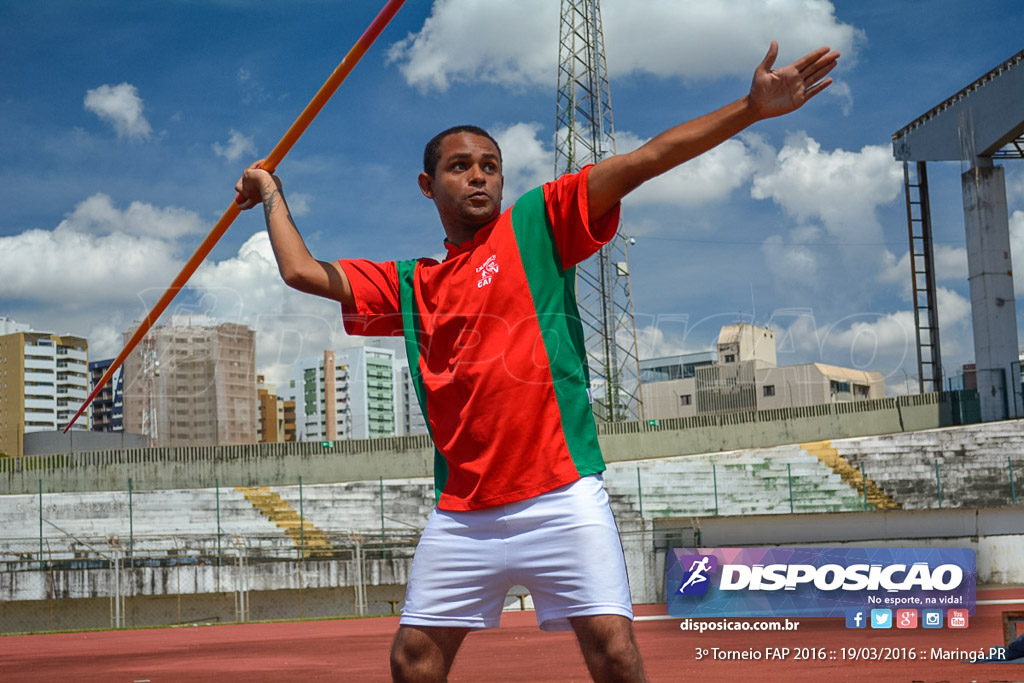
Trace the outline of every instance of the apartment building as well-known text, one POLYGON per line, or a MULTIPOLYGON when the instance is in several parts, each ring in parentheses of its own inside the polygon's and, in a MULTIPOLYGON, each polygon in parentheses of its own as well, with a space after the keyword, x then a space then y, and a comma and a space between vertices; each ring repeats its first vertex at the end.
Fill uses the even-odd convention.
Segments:
MULTIPOLYGON (((126 431, 147 435, 152 446, 192 446, 254 443, 257 438, 258 409, 255 364, 255 332, 245 326, 232 323, 219 323, 205 316, 173 316, 169 325, 153 327, 126 360, 124 366, 124 427, 126 431)), ((135 330, 130 330, 125 335, 126 341, 135 330)))
MULTIPOLYGON (((90 407, 92 431, 99 432, 123 432, 123 375, 124 369, 122 365, 94 398, 90 407)), ((94 391, 98 383, 112 364, 114 359, 97 360, 88 363, 90 378, 90 391, 94 391)))
POLYGON ((325 350, 322 357, 300 360, 297 364, 296 377, 289 396, 295 400, 299 439, 309 441, 332 441, 342 439, 372 438, 402 434, 409 410, 403 397, 402 367, 404 363, 396 349, 364 346, 337 351, 325 350))
MULTIPOLYGON (((27 325, 18 324, 6 317, 0 321, 0 340, 0 453, 21 456, 24 451, 24 434, 32 432, 56 431, 65 427, 89 394, 88 341, 82 337, 31 331, 27 325)), ((88 430, 90 421, 87 413, 76 422, 74 430, 88 430)))
POLYGON ((263 376, 257 376, 257 392, 259 411, 257 441, 261 443, 270 443, 293 442, 297 440, 296 409, 294 400, 287 400, 278 395, 275 385, 266 383, 263 376))

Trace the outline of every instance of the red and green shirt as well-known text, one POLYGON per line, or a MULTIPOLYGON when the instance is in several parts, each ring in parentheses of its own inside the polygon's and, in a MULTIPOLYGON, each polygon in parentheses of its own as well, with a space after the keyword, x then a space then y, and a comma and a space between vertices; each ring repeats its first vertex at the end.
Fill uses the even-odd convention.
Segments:
POLYGON ((604 470, 591 407, 588 369, 582 329, 575 299, 575 265, 594 253, 615 234, 619 212, 617 207, 592 222, 588 215, 587 168, 526 193, 516 204, 462 245, 446 245, 449 253, 443 262, 427 259, 380 263, 363 260, 340 260, 354 292, 355 305, 342 307, 348 333, 373 336, 404 335, 417 395, 436 447, 435 476, 439 508, 450 510, 480 509, 527 499, 604 470))

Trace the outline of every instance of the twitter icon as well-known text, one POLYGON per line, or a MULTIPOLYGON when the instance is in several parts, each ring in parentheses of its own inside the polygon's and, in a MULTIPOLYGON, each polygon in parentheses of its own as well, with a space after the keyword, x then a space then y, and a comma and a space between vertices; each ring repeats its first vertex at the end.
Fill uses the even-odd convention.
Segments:
POLYGON ((871 627, 875 629, 892 629, 892 611, 889 609, 871 609, 871 627))

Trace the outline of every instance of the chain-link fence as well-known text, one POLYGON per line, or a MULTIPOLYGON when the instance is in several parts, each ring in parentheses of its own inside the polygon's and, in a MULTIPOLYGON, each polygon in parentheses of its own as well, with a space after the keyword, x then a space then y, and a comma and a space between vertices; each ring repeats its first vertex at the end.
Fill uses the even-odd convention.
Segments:
POLYGON ((45 538, 41 555, 35 539, 6 539, 0 562, 0 633, 24 632, 333 617, 398 613, 418 533, 410 532, 393 533, 386 542, 356 534, 328 535, 330 546, 304 557, 301 549, 276 537, 232 535, 219 545, 217 537, 163 536, 136 536, 130 546, 127 539, 75 539, 69 546, 45 538))
POLYGON ((1001 456, 966 458, 956 455, 936 457, 927 454, 895 457, 890 462, 861 458, 849 453, 830 466, 801 454, 788 463, 785 458, 760 458, 744 454, 735 455, 731 464, 708 459, 681 459, 645 466, 617 462, 604 475, 617 515, 643 518, 862 511, 881 509, 920 509, 1003 506, 1024 503, 1021 487, 1024 459, 1001 456))
MULTIPOLYGON (((40 493, 0 497, 0 633, 394 614, 399 613, 415 544, 435 502, 431 479, 385 480, 303 486, 301 476, 294 486, 255 486, 136 491, 129 479, 122 491, 63 493, 40 493)), ((873 456, 859 455, 846 445, 847 471, 842 479, 805 451, 796 458, 739 456, 729 465, 725 453, 712 459, 686 458, 610 465, 605 478, 627 553, 636 598, 651 601, 662 581, 656 559, 668 546, 651 531, 653 518, 857 511, 894 508, 915 509, 1020 505, 1020 476, 1024 459, 991 453, 969 457, 902 454, 888 464, 873 456)), ((510 605, 528 605, 521 592, 511 591, 510 605)))
POLYGON ((343 616, 398 613, 410 563, 420 531, 435 503, 432 480, 398 480, 303 486, 301 476, 295 486, 250 486, 138 491, 130 479, 122 490, 43 494, 41 480, 38 494, 0 496, 0 633, 343 616))
MULTIPOLYGON (((215 539, 174 536, 136 537, 133 552, 116 539, 81 539, 72 553, 52 551, 56 544, 44 540, 44 553, 40 555, 33 539, 7 539, 0 560, 0 633, 16 633, 207 624, 400 614, 418 533, 391 534, 386 542, 356 534, 331 535, 332 550, 309 557, 280 543, 278 538, 234 536, 218 550, 215 539)), ((630 572, 635 602, 649 602, 662 598, 663 555, 668 543, 698 544, 700 535, 681 536, 677 529, 668 534, 655 532, 649 523, 634 521, 620 525, 620 536, 630 572)), ((508 610, 532 609, 532 600, 524 587, 512 586, 504 603, 508 610)))

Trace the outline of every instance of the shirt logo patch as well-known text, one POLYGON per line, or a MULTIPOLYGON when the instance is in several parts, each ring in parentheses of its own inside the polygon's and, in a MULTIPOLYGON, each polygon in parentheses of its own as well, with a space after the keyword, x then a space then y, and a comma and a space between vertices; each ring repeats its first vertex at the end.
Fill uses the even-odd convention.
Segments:
POLYGON ((476 268, 476 272, 481 275, 476 287, 481 288, 491 283, 494 277, 499 271, 499 267, 496 255, 491 255, 482 265, 476 268))

